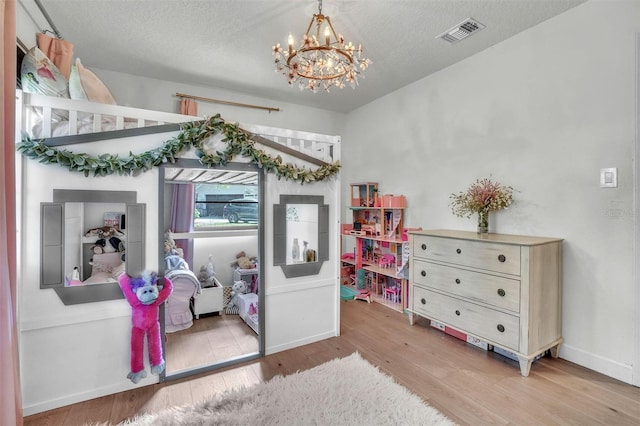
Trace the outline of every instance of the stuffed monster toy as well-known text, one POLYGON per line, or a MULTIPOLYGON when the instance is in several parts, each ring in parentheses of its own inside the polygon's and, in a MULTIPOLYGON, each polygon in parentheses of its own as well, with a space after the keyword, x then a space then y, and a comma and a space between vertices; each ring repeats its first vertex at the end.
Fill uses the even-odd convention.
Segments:
POLYGON ((119 285, 132 308, 131 360, 131 371, 127 376, 133 383, 137 383, 146 376, 143 359, 144 349, 144 338, 146 333, 152 374, 159 374, 165 369, 165 362, 163 358, 159 320, 159 306, 167 300, 173 289, 173 283, 165 276, 163 289, 158 291, 156 273, 146 271, 139 277, 129 277, 125 272, 118 277, 119 285))

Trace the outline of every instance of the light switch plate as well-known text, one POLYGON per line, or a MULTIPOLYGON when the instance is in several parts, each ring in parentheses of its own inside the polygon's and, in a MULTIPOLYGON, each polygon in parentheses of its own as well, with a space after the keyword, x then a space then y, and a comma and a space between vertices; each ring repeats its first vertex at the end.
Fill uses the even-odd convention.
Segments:
POLYGON ((600 172, 600 185, 602 188, 617 187, 617 168, 603 168, 600 172))

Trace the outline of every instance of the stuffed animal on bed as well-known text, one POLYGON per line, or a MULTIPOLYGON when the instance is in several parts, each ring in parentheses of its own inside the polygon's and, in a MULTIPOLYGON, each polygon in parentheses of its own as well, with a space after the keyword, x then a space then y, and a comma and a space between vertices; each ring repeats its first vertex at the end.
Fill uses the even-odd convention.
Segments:
POLYGON ((97 236, 98 238, 91 248, 94 254, 99 254, 113 252, 125 252, 125 247, 122 241, 119 237, 125 235, 118 228, 111 226, 105 226, 98 228, 94 228, 88 231, 84 236, 97 236))
POLYGON ((226 307, 225 314, 238 314, 239 310, 238 301, 238 296, 242 294, 247 294, 248 288, 246 282, 242 280, 235 282, 232 287, 231 293, 231 297, 226 307))
POLYGON ((127 376, 133 383, 137 383, 146 376, 143 357, 144 353, 144 339, 146 334, 152 375, 159 374, 165 369, 165 362, 163 358, 159 318, 159 306, 167 300, 173 289, 173 284, 168 278, 164 277, 164 285, 160 291, 157 285, 157 274, 145 270, 140 277, 131 277, 125 273, 121 274, 118 278, 119 285, 126 299, 132 308, 131 358, 130 363, 131 370, 127 376))
POLYGON ((257 267, 257 257, 254 256, 252 257, 247 256, 245 252, 241 250, 236 256, 236 260, 230 265, 233 267, 243 269, 253 269, 257 267))

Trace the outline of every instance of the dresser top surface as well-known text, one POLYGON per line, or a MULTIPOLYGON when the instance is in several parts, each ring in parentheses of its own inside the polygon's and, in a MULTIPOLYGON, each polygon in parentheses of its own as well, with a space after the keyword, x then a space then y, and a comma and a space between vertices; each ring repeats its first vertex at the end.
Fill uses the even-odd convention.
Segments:
POLYGON ((467 231, 439 229, 435 230, 409 231, 409 234, 414 235, 430 236, 477 241, 482 241, 520 245, 538 245, 564 241, 563 238, 530 236, 492 233, 484 234, 479 234, 475 232, 467 231))

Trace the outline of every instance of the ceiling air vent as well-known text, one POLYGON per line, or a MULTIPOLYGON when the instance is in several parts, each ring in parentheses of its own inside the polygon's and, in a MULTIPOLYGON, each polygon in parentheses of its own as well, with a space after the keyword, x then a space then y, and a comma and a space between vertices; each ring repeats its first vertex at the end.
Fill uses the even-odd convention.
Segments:
POLYGON ((435 38, 440 38, 452 44, 453 44, 468 37, 474 33, 486 27, 481 23, 472 18, 469 18, 439 35, 435 38))

